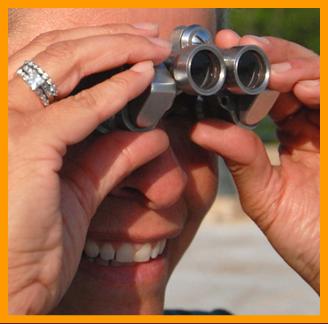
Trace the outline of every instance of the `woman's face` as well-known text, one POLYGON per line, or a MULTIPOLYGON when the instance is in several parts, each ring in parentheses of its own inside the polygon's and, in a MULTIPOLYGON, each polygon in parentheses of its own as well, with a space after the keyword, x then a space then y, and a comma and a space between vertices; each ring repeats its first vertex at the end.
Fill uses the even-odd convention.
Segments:
POLYGON ((190 142, 189 133, 192 123, 184 118, 172 116, 163 121, 160 126, 170 137, 170 146, 168 150, 149 163, 136 170, 111 192, 100 206, 91 222, 88 233, 87 248, 89 256, 94 256, 94 250, 99 250, 106 260, 106 252, 115 251, 115 261, 104 262, 102 257, 90 258, 85 253, 81 260, 80 266, 72 284, 55 313, 100 314, 149 314, 162 312, 166 284, 173 270, 193 238, 203 218, 210 207, 216 194, 217 186, 217 162, 215 156, 190 142))
MULTIPOLYGON (((189 134, 192 122, 186 118, 173 115, 163 120, 160 126, 170 137, 170 146, 168 150, 149 163, 144 165, 129 176, 107 196, 98 209, 90 225, 87 237, 86 254, 82 257, 80 266, 72 284, 55 312, 60 313, 89 314, 149 314, 162 312, 166 284, 174 268, 193 238, 203 218, 213 202, 217 188, 217 164, 215 156, 190 142, 189 134), (114 255, 115 261, 105 261, 114 255)), ((52 13, 30 9, 29 17, 41 15, 54 17, 52 23, 57 22, 62 28, 88 24, 98 24, 124 22, 133 23, 146 21, 159 23, 162 37, 167 38, 172 30, 179 25, 199 24, 205 26, 213 31, 215 24, 215 15, 211 10, 172 9, 67 9, 65 16, 60 10, 51 9, 52 13)), ((57 28, 46 19, 45 30, 37 32, 31 25, 30 38, 35 37, 38 33, 57 28)), ((41 17, 33 17, 39 21, 41 17)))

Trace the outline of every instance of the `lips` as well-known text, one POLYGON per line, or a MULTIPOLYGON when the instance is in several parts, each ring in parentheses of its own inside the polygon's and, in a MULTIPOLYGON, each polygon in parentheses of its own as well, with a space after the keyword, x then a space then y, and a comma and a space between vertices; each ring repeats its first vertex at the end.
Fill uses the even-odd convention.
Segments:
POLYGON ((147 262, 153 259, 155 259, 162 254, 166 246, 167 239, 163 239, 155 242, 150 242, 139 244, 128 242, 121 242, 97 241, 89 238, 86 242, 84 249, 84 253, 88 260, 92 262, 97 262, 98 264, 105 265, 116 266, 122 264, 129 264, 147 262))
POLYGON ((93 218, 89 227, 83 255, 79 269, 83 278, 92 278, 92 282, 98 282, 101 287, 132 290, 137 286, 153 290, 163 286, 168 277, 168 272, 171 255, 171 243, 181 234, 187 214, 183 199, 166 210, 152 210, 137 203, 133 199, 129 200, 112 196, 108 196, 99 207, 96 214, 93 218))
POLYGON ((156 241, 141 243, 136 243, 132 241, 112 241, 96 238, 93 236, 87 238, 80 264, 80 274, 84 277, 83 282, 90 282, 84 278, 92 278, 91 282, 98 282, 103 287, 114 289, 126 289, 129 291, 137 286, 149 289, 161 286, 167 279, 168 275, 169 245, 167 248, 168 239, 161 239, 156 241))

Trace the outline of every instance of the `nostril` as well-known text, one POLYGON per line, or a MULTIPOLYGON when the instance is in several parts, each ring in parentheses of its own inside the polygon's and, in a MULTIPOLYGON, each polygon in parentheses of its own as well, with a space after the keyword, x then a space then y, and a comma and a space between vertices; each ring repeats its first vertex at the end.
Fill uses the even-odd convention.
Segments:
POLYGON ((166 209, 178 202, 182 197, 188 180, 188 176, 180 165, 172 150, 168 150, 149 163, 136 170, 112 191, 112 195, 129 201, 136 201, 145 207, 154 210, 166 209))

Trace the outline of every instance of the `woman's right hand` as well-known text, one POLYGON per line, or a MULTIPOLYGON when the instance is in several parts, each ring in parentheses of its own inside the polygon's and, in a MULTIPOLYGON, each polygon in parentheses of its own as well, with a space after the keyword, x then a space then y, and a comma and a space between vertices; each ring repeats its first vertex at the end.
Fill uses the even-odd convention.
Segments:
POLYGON ((170 52, 169 44, 157 38, 158 28, 141 29, 130 25, 107 25, 49 32, 41 35, 9 58, 9 73, 8 77, 9 103, 9 249, 8 269, 9 273, 9 312, 14 314, 47 313, 57 304, 67 289, 77 270, 90 221, 101 201, 123 178, 167 149, 168 139, 164 132, 157 130, 145 133, 115 131, 90 141, 69 160, 66 153, 69 147, 82 141, 95 130, 99 124, 122 109, 128 101, 137 96, 151 83, 154 74, 153 63, 157 64, 167 58, 170 52), (58 89, 58 100, 45 109, 36 95, 15 72, 27 59, 31 59, 51 76, 58 89), (121 66, 125 64, 134 64, 130 69, 115 75, 111 78, 74 96, 68 96, 81 79, 87 75, 121 66))

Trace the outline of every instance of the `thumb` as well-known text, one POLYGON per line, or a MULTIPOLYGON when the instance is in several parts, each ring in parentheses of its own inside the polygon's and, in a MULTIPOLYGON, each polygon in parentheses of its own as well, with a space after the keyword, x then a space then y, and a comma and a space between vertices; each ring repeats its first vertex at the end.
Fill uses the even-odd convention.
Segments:
POLYGON ((246 213, 264 230, 271 220, 267 218, 269 208, 275 200, 274 193, 278 191, 274 189, 275 180, 274 182, 275 173, 262 142, 258 136, 251 131, 221 120, 206 120, 198 123, 192 130, 191 137, 194 142, 206 149, 214 152, 223 157, 233 177, 239 193, 242 206, 246 213))

